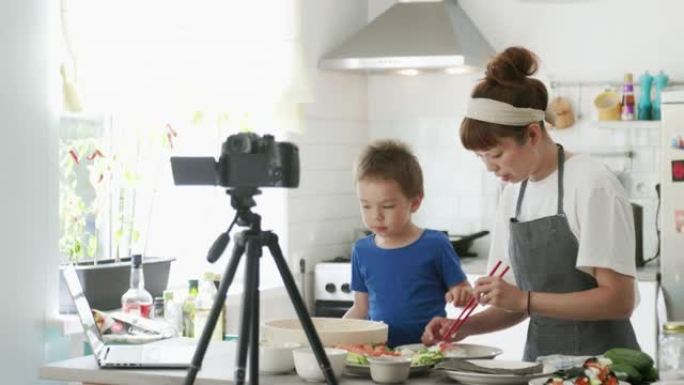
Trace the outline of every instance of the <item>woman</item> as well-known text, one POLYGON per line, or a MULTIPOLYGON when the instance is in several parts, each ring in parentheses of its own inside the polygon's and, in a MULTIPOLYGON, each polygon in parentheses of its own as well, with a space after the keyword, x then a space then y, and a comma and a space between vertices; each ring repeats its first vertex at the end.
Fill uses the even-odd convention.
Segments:
MULTIPOLYGON (((539 80, 529 77, 537 71, 537 58, 526 48, 510 47, 497 56, 488 65, 485 78, 474 89, 460 132, 462 145, 482 159, 487 169, 506 183, 499 203, 489 256, 489 267, 499 260, 513 270, 506 280, 496 277, 483 277, 476 282, 474 292, 481 304, 490 305, 487 309, 470 317, 451 339, 460 340, 468 336, 504 329, 530 318, 523 360, 533 361, 539 356, 552 354, 583 355, 600 354, 613 347, 639 348, 629 318, 635 304, 636 291, 634 254, 635 244, 631 206, 624 190, 614 176, 605 167, 585 156, 569 154, 551 139, 544 126, 544 116, 548 100, 546 88, 539 80)), ((422 339, 425 344, 433 344, 444 339, 451 321, 445 318, 435 318, 426 327, 422 339)))

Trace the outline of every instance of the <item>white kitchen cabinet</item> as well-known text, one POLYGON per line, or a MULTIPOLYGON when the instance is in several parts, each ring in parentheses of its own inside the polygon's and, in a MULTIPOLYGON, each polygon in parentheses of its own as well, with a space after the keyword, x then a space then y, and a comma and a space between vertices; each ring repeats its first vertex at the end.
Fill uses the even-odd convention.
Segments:
MULTIPOLYGON (((631 317, 631 321, 641 348, 645 352, 655 358, 656 344, 656 316, 655 307, 656 281, 638 281, 640 300, 631 317)), ((511 360, 522 360, 523 350, 526 338, 528 319, 519 324, 507 329, 492 333, 468 337, 463 343, 479 344, 501 348, 504 352, 497 358, 511 360)), ((449 318, 457 318, 462 309, 449 306, 447 310, 449 318)), ((481 275, 472 275, 468 275, 469 282, 473 283, 481 275)), ((481 305, 477 307, 473 314, 484 309, 481 305)))

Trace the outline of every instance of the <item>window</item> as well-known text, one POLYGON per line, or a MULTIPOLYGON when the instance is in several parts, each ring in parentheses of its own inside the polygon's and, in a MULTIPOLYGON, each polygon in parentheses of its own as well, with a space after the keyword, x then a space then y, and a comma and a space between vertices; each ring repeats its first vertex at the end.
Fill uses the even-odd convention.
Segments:
MULTIPOLYGON (((223 272, 230 255, 230 249, 214 266, 205 261, 206 253, 216 236, 227 228, 233 215, 229 198, 220 187, 173 187, 168 156, 218 156, 221 144, 228 135, 249 130, 260 134, 269 133, 282 141, 288 129, 296 129, 298 104, 308 99, 301 63, 297 26, 298 0, 143 1, 62 0, 64 108, 60 138, 61 171, 60 208, 62 231, 60 246, 65 261, 124 257, 133 252, 143 252, 149 256, 172 256, 177 258, 173 265, 170 286, 179 286, 206 270, 223 272)), ((262 215, 264 228, 278 232, 284 250, 286 215, 284 190, 264 188, 253 210, 262 215)), ((272 284, 278 276, 269 258, 262 258, 262 284, 272 284)))

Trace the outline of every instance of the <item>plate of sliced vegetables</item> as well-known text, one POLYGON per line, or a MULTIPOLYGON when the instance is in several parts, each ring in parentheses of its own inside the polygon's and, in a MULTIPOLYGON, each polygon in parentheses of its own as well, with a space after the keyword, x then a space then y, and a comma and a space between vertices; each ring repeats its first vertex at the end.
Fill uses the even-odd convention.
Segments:
POLYGON ((429 348, 419 344, 415 344, 421 349, 411 349, 399 347, 392 349, 383 344, 363 344, 359 345, 341 345, 337 347, 348 350, 346 365, 346 373, 353 375, 366 376, 370 376, 369 357, 388 356, 396 356, 411 357, 410 375, 423 373, 427 371, 433 366, 444 358, 441 352, 438 348, 429 348))
POLYGON ((383 344, 342 345, 338 347, 348 350, 346 365, 348 374, 362 375, 366 376, 370 374, 369 362, 368 358, 385 355, 411 357, 411 367, 410 371, 411 375, 425 372, 441 361, 446 358, 477 358, 484 359, 493 358, 503 352, 501 349, 482 345, 464 344, 455 344, 436 345, 428 347, 422 344, 414 344, 402 345, 392 349, 383 344))
POLYGON ((489 346, 473 344, 455 343, 444 343, 428 347, 421 344, 411 344, 398 346, 395 350, 403 351, 420 352, 425 351, 440 352, 442 357, 435 364, 445 358, 481 359, 491 359, 503 353, 503 350, 499 348, 489 346))
POLYGON ((529 381, 529 385, 629 385, 629 383, 620 380, 616 374, 612 369, 612 361, 603 357, 592 357, 584 361, 582 366, 563 370, 559 370, 548 376, 534 379, 529 381))

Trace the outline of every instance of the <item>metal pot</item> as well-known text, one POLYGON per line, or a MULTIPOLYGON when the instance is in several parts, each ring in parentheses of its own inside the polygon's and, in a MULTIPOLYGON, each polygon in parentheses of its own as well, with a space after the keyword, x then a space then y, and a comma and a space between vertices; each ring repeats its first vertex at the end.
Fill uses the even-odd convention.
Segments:
POLYGON ((468 251, 476 239, 483 237, 489 234, 489 231, 482 231, 467 235, 449 235, 449 240, 457 254, 461 257, 474 257, 478 254, 468 251))

